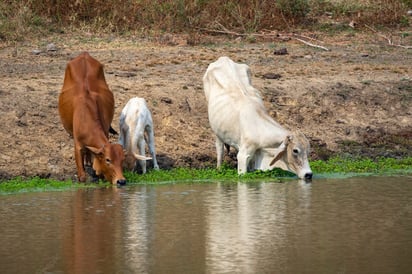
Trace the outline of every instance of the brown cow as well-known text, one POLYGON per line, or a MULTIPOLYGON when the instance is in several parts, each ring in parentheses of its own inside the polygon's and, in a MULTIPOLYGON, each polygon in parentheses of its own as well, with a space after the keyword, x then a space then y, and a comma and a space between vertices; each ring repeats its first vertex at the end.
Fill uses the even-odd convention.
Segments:
POLYGON ((73 136, 74 142, 75 157, 78 175, 78 179, 81 183, 86 181, 86 175, 84 165, 86 160, 90 162, 90 154, 93 159, 93 168, 98 176, 103 175, 105 179, 114 184, 125 184, 126 182, 122 170, 122 163, 125 157, 123 149, 120 144, 111 144, 108 138, 109 130, 114 114, 114 98, 106 83, 103 69, 103 65, 93 58, 86 51, 74 59, 69 62, 66 69, 63 87, 59 99, 59 112, 63 126, 70 135, 73 136))

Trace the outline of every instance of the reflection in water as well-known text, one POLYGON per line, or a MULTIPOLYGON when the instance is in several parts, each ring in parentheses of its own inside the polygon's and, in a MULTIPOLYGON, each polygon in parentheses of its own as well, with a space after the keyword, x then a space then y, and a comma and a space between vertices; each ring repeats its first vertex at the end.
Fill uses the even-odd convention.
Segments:
POLYGON ((122 229, 122 218, 121 213, 118 209, 121 205, 121 201, 118 190, 114 187, 109 189, 85 190, 78 190, 73 197, 73 201, 61 212, 67 215, 61 221, 67 225, 62 225, 64 266, 65 272, 72 273, 89 273, 105 271, 113 272, 116 268, 115 262, 111 259, 115 257, 115 247, 121 237, 122 229), (71 219, 71 223, 66 221, 71 219))
POLYGON ((62 263, 63 259, 60 252, 63 238, 61 231, 61 219, 60 215, 63 211, 63 208, 67 206, 67 200, 72 195, 69 191, 56 196, 46 193, 38 193, 4 196, 0 196, 0 268, 2 273, 23 273, 48 272, 56 266, 62 263))
POLYGON ((126 256, 125 261, 128 269, 136 271, 138 273, 146 273, 149 271, 147 262, 150 258, 148 257, 149 253, 149 248, 150 232, 152 229, 149 217, 152 214, 149 212, 151 200, 155 201, 156 197, 150 189, 146 187, 142 187, 140 191, 135 193, 131 194, 127 204, 125 230, 125 252, 126 256))
POLYGON ((146 186, 134 188, 122 197, 127 205, 127 216, 125 220, 125 238, 124 252, 127 269, 141 273, 156 273, 166 271, 172 273, 197 273, 204 268, 204 242, 203 207, 198 192, 185 185, 170 185, 161 187, 146 186))
MULTIPOLYGON (((250 185, 246 184, 238 184, 237 186, 229 185, 218 185, 214 194, 209 196, 207 205, 208 211, 207 239, 206 244, 208 270, 214 273, 223 273, 229 269, 239 273, 263 273, 275 270, 283 270, 286 264, 285 257, 285 252, 287 248, 288 224, 288 215, 294 215, 302 213, 294 210, 301 205, 294 204, 291 213, 288 203, 303 203, 305 209, 310 202, 310 185, 301 184, 296 189, 294 185, 282 184, 276 185, 276 192, 273 191, 273 185, 265 184, 250 185)), ((299 218, 306 218, 305 213, 299 218)))
POLYGON ((303 182, 273 183, 250 183, 182 184, 159 186, 132 186, 117 188, 78 190, 72 192, 36 193, 0 196, 0 266, 3 273, 211 273, 408 273, 412 268, 409 253, 412 247, 412 177, 371 177, 335 180, 331 179, 318 180, 309 185, 303 182))

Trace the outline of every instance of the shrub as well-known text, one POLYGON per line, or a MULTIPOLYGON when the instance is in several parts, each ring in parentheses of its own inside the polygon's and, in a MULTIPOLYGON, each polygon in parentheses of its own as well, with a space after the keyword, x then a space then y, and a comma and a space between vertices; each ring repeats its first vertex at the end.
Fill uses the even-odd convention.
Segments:
POLYGON ((356 19, 359 24, 382 25, 396 26, 400 24, 405 25, 409 24, 406 14, 407 8, 411 6, 411 0, 378 0, 374 1, 336 0, 332 1, 324 0, 255 0, 251 1, 245 0, 132 0, 78 0, 74 1, 52 0, 25 0, 17 1, 0 1, 0 38, 11 40, 19 39, 28 35, 60 28, 86 29, 95 32, 124 32, 128 31, 141 32, 163 31, 174 32, 191 32, 207 28, 227 28, 232 31, 245 32, 254 32, 265 29, 278 30, 294 27, 308 27, 310 22, 314 22, 325 15, 325 12, 330 13, 336 18, 356 19))

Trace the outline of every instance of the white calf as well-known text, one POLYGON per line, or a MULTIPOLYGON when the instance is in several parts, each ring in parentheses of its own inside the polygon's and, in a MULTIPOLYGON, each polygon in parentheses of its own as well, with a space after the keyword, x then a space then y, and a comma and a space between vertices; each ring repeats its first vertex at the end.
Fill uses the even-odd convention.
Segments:
POLYGON ((156 158, 154 139, 153 123, 151 114, 147 106, 145 99, 137 97, 130 99, 123 109, 121 113, 119 126, 120 130, 119 138, 119 142, 127 152, 132 154, 136 160, 134 170, 135 172, 137 169, 137 164, 140 164, 143 173, 146 173, 146 160, 140 160, 140 155, 145 155, 145 148, 146 142, 148 143, 149 151, 152 157, 154 169, 159 169, 159 167, 156 158))

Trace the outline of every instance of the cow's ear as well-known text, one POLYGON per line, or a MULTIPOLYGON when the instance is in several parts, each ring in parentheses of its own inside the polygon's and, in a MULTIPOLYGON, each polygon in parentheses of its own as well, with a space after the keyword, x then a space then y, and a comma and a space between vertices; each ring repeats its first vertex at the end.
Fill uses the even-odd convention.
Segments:
POLYGON ((104 147, 98 148, 93 147, 89 146, 87 146, 85 147, 89 150, 94 154, 98 156, 103 154, 103 151, 104 147))
POLYGON ((281 143, 281 144, 278 148, 274 154, 274 159, 270 162, 270 166, 272 166, 279 160, 283 157, 286 152, 287 148, 288 140, 289 135, 285 140, 285 141, 281 143))

